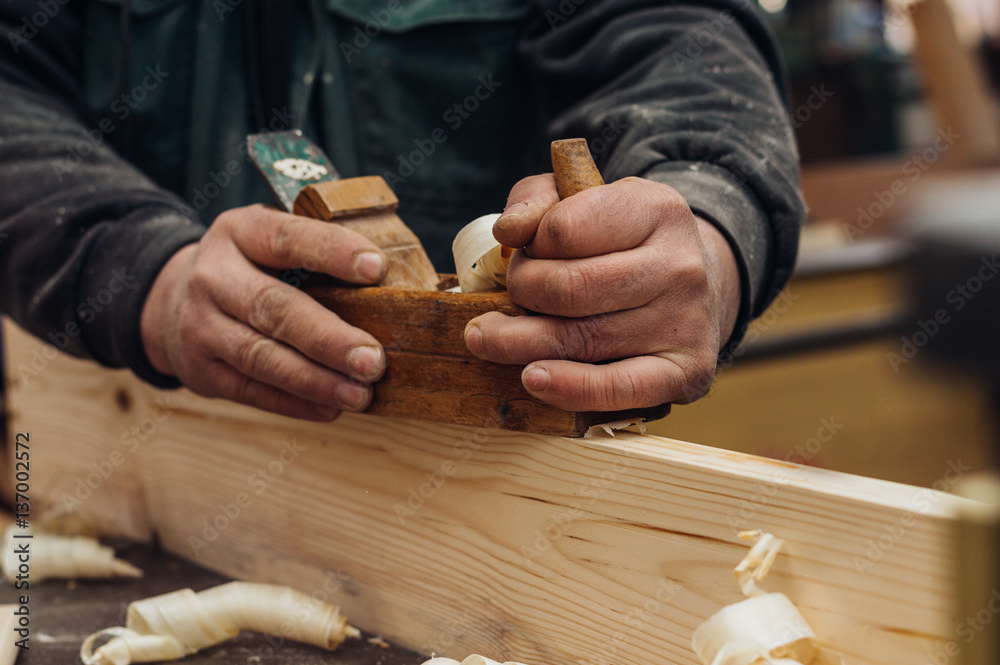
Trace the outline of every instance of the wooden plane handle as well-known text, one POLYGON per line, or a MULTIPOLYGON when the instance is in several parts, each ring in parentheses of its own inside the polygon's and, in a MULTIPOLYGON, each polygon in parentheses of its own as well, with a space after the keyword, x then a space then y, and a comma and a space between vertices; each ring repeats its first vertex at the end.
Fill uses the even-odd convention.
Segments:
POLYGON ((586 139, 580 138, 552 141, 551 146, 551 157, 557 189, 561 200, 573 195, 587 188, 604 185, 605 183, 591 155, 586 139))
POLYGON ((303 188, 294 201, 293 213, 307 217, 339 223, 364 236, 383 249, 387 260, 387 273, 380 285, 432 291, 436 290, 439 278, 418 238, 395 213, 399 201, 381 176, 366 176, 311 184, 303 188))

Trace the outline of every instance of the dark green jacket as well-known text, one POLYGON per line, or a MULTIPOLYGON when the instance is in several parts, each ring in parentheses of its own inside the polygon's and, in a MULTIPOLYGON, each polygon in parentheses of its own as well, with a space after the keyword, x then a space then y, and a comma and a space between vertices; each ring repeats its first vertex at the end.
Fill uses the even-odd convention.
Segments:
POLYGON ((803 208, 798 189, 797 158, 780 87, 782 76, 773 43, 754 12, 738 0, 653 1, 649 0, 336 0, 269 3, 264 0, 93 0, 10 0, 0 5, 0 27, 9 46, 0 56, 0 308, 32 332, 69 352, 92 357, 109 366, 129 366, 145 379, 164 386, 171 381, 153 372, 142 351, 137 322, 145 294, 163 263, 180 247, 197 239, 218 212, 271 197, 245 157, 244 136, 252 131, 297 127, 322 144, 342 175, 382 174, 400 197, 400 214, 421 237, 440 270, 451 270, 450 242, 459 227, 475 217, 502 208, 509 188, 522 176, 547 171, 547 144, 553 137, 587 136, 607 181, 636 174, 669 183, 730 238, 742 269, 744 303, 740 326, 765 307, 790 274, 803 208), (98 297, 124 269, 126 287, 105 304, 98 297))

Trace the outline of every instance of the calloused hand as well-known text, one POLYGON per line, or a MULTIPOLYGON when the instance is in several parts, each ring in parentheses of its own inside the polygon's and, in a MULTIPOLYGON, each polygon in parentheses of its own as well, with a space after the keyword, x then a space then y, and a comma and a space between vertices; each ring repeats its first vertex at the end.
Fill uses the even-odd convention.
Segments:
POLYGON ((144 348, 154 368, 163 373, 175 376, 186 386, 201 395, 224 398, 288 416, 312 420, 331 420, 343 410, 358 411, 365 409, 373 396, 370 383, 380 378, 386 367, 385 353, 378 341, 367 332, 352 327, 303 292, 275 277, 282 270, 306 267, 358 284, 376 284, 385 274, 385 260, 379 248, 365 238, 339 225, 322 222, 256 205, 229 210, 218 217, 200 241, 178 251, 159 272, 144 305, 140 322, 144 348))
POLYGON ((546 316, 509 317, 494 311, 471 320, 465 331, 466 346, 477 356, 497 363, 526 364, 521 381, 531 395, 565 410, 615 410, 653 406, 667 402, 690 403, 704 394, 712 383, 720 347, 731 334, 740 306, 740 279, 735 259, 725 237, 709 223, 696 217, 680 194, 666 184, 630 177, 559 200, 552 174, 524 178, 512 188, 505 211, 494 226, 494 237, 506 246, 524 248, 513 253, 506 282, 513 302, 546 316))

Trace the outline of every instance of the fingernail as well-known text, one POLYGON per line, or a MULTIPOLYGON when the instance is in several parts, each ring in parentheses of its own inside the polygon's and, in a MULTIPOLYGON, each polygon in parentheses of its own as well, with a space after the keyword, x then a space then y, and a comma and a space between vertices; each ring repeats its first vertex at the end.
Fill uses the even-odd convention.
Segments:
POLYGON ((315 410, 322 418, 329 420, 336 418, 340 414, 340 410, 334 407, 325 405, 314 405, 315 410))
POLYGON ((529 366, 522 372, 522 383, 529 391, 536 392, 543 392, 548 388, 550 380, 550 376, 548 371, 542 367, 536 366, 529 366))
POLYGON ((337 392, 337 396, 346 407, 351 410, 359 410, 369 398, 369 391, 367 387, 361 385, 353 382, 347 382, 338 387, 337 392))
POLYGON ((374 281, 378 281, 383 277, 385 270, 385 265, 383 259, 378 253, 372 252, 361 252, 355 259, 354 266, 354 270, 357 275, 365 280, 374 281))
POLYGON ((526 202, 517 202, 507 206, 494 224, 495 228, 505 229, 503 222, 511 217, 519 215, 529 210, 526 202))
POLYGON ((376 380, 383 370, 382 353, 378 348, 369 346, 358 346, 352 348, 348 353, 346 358, 347 364, 353 376, 359 380, 369 382, 376 380))
POLYGON ((477 326, 470 323, 467 326, 464 333, 464 337, 467 348, 475 355, 481 355, 483 348, 483 338, 481 329, 477 326))
POLYGON ((528 210, 528 206, 527 202, 516 202, 509 205, 503 210, 502 216, 508 216, 520 214, 528 210))

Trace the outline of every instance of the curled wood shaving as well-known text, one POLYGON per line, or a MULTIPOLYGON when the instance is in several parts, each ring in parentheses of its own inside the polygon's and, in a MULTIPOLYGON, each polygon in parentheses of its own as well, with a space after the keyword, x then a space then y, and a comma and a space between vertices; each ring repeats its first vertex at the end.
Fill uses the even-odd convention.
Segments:
POLYGON ((748 599, 722 608, 699 626, 692 637, 692 647, 704 665, 810 665, 817 654, 816 636, 792 602, 782 593, 766 593, 756 585, 767 575, 783 543, 781 539, 758 530, 739 533, 739 539, 752 544, 750 551, 733 570, 741 590, 748 599))
POLYGON ((12 524, 3 532, 2 545, 3 554, 0 563, 4 577, 12 583, 18 580, 22 563, 29 563, 28 573, 32 582, 55 578, 62 579, 91 579, 121 577, 142 577, 142 571, 129 563, 115 557, 114 549, 102 545, 94 538, 79 536, 62 536, 45 533, 33 533, 12 524), (20 560, 23 553, 28 562, 20 560))
POLYGON ((178 659, 231 638, 244 629, 273 634, 333 650, 349 637, 360 638, 360 632, 348 624, 337 608, 288 587, 240 582, 233 582, 196 593, 189 588, 132 603, 128 608, 126 626, 109 628, 90 635, 81 646, 80 657, 85 665, 120 665, 178 659), (95 641, 108 636, 112 638, 95 650, 95 641))
POLYGON ((494 239, 492 231, 495 221, 499 218, 499 214, 489 214, 478 218, 461 229, 453 241, 453 252, 461 292, 473 292, 506 286, 506 276, 512 250, 503 246, 494 239))
POLYGON ((432 657, 421 665, 524 665, 521 663, 510 661, 503 663, 498 662, 477 654, 474 654, 467 657, 461 662, 453 659, 441 657, 432 657))

